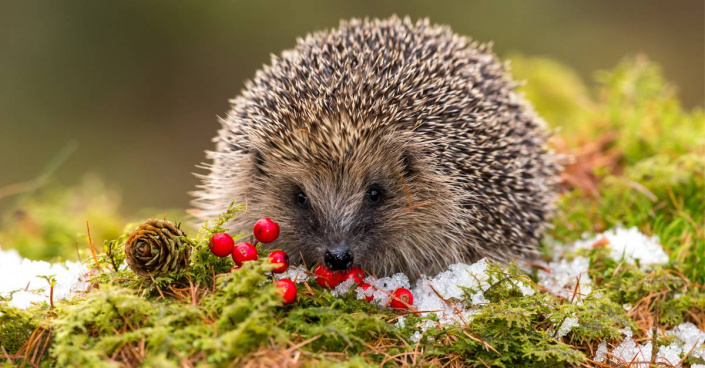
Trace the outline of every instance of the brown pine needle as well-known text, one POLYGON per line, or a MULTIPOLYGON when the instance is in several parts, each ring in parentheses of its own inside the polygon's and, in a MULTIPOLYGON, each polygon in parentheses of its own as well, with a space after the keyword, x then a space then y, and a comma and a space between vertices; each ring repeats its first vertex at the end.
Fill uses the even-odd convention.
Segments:
POLYGON ((101 273, 105 272, 104 271, 98 260, 95 247, 93 242, 91 233, 88 220, 86 222, 87 232, 91 251, 94 261, 101 273))

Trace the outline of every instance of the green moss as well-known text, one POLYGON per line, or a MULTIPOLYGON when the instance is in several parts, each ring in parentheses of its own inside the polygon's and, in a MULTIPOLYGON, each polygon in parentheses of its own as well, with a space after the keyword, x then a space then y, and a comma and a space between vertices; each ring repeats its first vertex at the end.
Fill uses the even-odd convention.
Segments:
POLYGON ((175 360, 184 359, 203 360, 220 366, 256 349, 271 337, 284 337, 272 316, 281 302, 276 290, 268 281, 265 272, 272 266, 263 261, 247 263, 237 272, 220 277, 217 282, 221 284, 212 295, 205 296, 198 304, 188 300, 149 298, 142 297, 134 290, 105 284, 75 305, 61 305, 57 311, 59 317, 53 321, 55 341, 51 353, 58 366, 96 366, 109 359, 132 364, 142 363, 146 358, 175 360), (143 349, 148 353, 144 356, 133 354, 135 349, 143 349))
POLYGON ((10 306, 4 302, 0 301, 0 346, 10 354, 17 353, 20 348, 28 339, 37 326, 40 320, 37 316, 29 311, 21 310, 10 306))

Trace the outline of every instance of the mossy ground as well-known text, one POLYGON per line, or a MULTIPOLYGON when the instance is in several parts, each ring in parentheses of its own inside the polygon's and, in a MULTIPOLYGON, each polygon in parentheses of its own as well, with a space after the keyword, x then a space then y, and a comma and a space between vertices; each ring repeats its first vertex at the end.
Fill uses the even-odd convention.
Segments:
MULTIPOLYGON (((590 274, 596 291, 579 305, 549 294, 514 267, 491 266, 492 287, 484 293, 491 303, 477 307, 477 314, 464 324, 431 327, 417 343, 412 337, 418 325, 434 318, 408 314, 403 327, 396 323, 398 313, 348 297, 338 298, 311 283, 299 288, 298 303, 283 307, 266 271, 271 266, 256 261, 229 275, 230 261, 210 256, 205 240, 222 222, 203 228, 194 241, 193 265, 187 272, 145 281, 122 269, 121 235, 135 226, 118 213, 112 191, 93 179, 72 190, 45 190, 20 199, 12 212, 3 217, 0 245, 19 248, 26 257, 55 259, 76 257, 76 241, 81 255, 95 272, 88 292, 67 300, 44 303, 21 311, 0 300, 0 361, 6 365, 47 366, 151 366, 155 367, 224 366, 466 366, 531 367, 606 366, 591 360, 600 342, 620 343, 622 327, 633 328, 636 341, 647 341, 647 332, 655 327, 666 329, 688 320, 705 330, 705 264, 700 260, 705 254, 705 118, 701 110, 685 111, 655 65, 641 58, 627 60, 611 71, 597 73, 597 87, 587 88, 570 70, 549 60, 513 56, 514 76, 528 81, 522 90, 555 130, 554 148, 573 157, 564 177, 565 192, 548 239, 569 242, 586 233, 600 232, 616 226, 636 226, 644 233, 658 236, 670 257, 670 264, 646 271, 611 259, 601 247, 585 252, 591 261, 590 274), (97 253, 98 265, 90 255, 85 224, 78 219, 89 219, 93 241, 106 243, 97 253), (554 331, 568 317, 576 317, 580 325, 560 339, 554 331), (515 287, 517 279, 531 285, 538 292, 526 297, 515 287)), ((689 356, 685 364, 698 362, 689 356)), ((659 343, 667 339, 657 334, 659 343)))

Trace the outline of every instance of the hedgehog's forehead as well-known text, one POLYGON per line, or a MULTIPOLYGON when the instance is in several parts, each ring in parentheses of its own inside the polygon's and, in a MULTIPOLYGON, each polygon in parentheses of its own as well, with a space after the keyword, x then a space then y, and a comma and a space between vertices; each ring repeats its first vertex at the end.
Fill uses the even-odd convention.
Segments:
POLYGON ((278 124, 259 132, 256 145, 262 145, 261 152, 265 152, 273 158, 281 160, 305 163, 317 163, 322 162, 327 164, 356 162, 361 157, 372 155, 377 156, 383 155, 387 152, 393 155, 396 145, 394 139, 391 139, 391 127, 382 124, 343 117, 332 118, 322 118, 318 121, 278 124))

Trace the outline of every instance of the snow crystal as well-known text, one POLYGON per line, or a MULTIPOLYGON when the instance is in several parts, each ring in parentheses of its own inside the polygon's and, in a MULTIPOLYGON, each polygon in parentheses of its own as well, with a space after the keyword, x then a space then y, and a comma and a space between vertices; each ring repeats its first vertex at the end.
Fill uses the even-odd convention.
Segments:
POLYGON ((477 295, 484 303, 484 296, 480 297, 481 292, 489 288, 488 277, 486 273, 488 264, 485 258, 471 265, 463 264, 457 264, 451 265, 447 271, 440 273, 431 279, 426 276, 422 277, 419 283, 417 281, 417 287, 425 283, 433 286, 433 288, 442 298, 447 299, 454 298, 459 299, 465 296, 463 288, 476 290, 473 296, 477 295))
MULTIPOLYGON (((641 233, 635 226, 629 229, 616 228, 592 237, 584 236, 583 240, 576 241, 572 246, 554 245, 554 260, 544 266, 550 271, 539 269, 538 274, 539 284, 547 288, 551 293, 569 299, 573 299, 578 278, 581 282, 575 300, 579 302, 582 297, 589 295, 592 291, 592 281, 588 275, 589 258, 578 256, 569 261, 564 258, 566 252, 576 249, 589 249, 599 242, 603 242, 608 249, 610 257, 618 261, 623 259, 633 265, 637 260, 643 269, 650 265, 668 263, 668 256, 661 246, 657 237, 649 237, 641 233)), ((625 305, 625 309, 629 306, 625 305)))
MULTIPOLYGON (((386 305, 389 295, 395 290, 402 287, 405 288, 410 289, 410 285, 408 277, 402 273, 398 273, 389 277, 384 277, 378 279, 372 276, 369 276, 363 281, 373 286, 375 290, 373 294, 375 302, 382 306, 386 305)), ((415 299, 413 304, 416 304, 416 296, 414 293, 413 295, 415 299)))
POLYGON ((678 343, 674 342, 667 346, 661 346, 658 351, 657 356, 657 362, 664 363, 671 365, 676 365, 680 361, 680 357, 683 352, 682 348, 680 347, 678 343))
POLYGON ((373 287, 370 287, 366 289, 366 290, 359 286, 355 289, 356 295, 357 293, 356 298, 359 300, 365 299, 371 296, 373 296, 375 291, 373 287))
POLYGON ((701 331, 694 324, 687 322, 677 326, 672 330, 667 332, 668 335, 673 336, 679 340, 682 344, 682 348, 686 353, 692 349, 691 355, 698 358, 705 359, 705 345, 703 345, 705 341, 705 332, 701 331))
POLYGON ((649 237, 641 233, 636 227, 628 228, 630 229, 616 228, 605 232, 593 238, 576 242, 574 246, 577 248, 589 249, 596 243, 604 238, 608 241, 607 246, 610 250, 610 257, 618 261, 624 259, 627 263, 634 264, 637 259, 641 267, 645 268, 653 264, 663 264, 668 262, 669 258, 659 243, 658 237, 649 237))
POLYGON ((33 303, 49 302, 49 293, 50 289, 49 282, 40 276, 53 276, 56 281, 54 289, 54 300, 62 299, 70 296, 76 290, 80 288, 86 271, 79 262, 66 262, 62 264, 31 260, 23 258, 14 250, 0 250, 0 297, 10 299, 13 306, 24 309, 29 308, 33 303))
POLYGON ((575 327, 579 325, 577 317, 567 317, 563 322, 559 328, 556 334, 558 338, 561 338, 565 336, 575 327))
POLYGON ((649 368, 652 348, 651 341, 644 345, 639 345, 633 340, 631 336, 627 336, 620 345, 615 348, 612 353, 613 356, 612 361, 616 363, 632 362, 629 367, 638 368, 649 368))
POLYGON ((471 265, 461 264, 451 265, 448 270, 439 274, 432 278, 424 276, 418 280, 416 286, 412 291, 414 298, 414 306, 424 315, 435 313, 439 318, 441 324, 465 322, 470 318, 474 312, 461 303, 453 303, 453 301, 459 301, 465 297, 465 289, 473 290, 470 296, 471 303, 476 305, 488 302, 483 293, 489 286, 487 271, 487 261, 483 259, 471 265))
POLYGON ((567 299, 571 299, 575 296, 576 301, 591 293, 592 289, 591 285, 592 281, 588 275, 589 264, 590 260, 585 257, 576 257, 571 261, 564 259, 557 261, 551 262, 546 265, 550 270, 550 272, 539 269, 537 277, 540 284, 548 289, 552 294, 563 297, 567 299), (579 279, 580 286, 577 291, 575 289, 579 279))
POLYGON ((337 285, 334 289, 330 291, 331 293, 332 294, 338 296, 342 296, 346 294, 351 288, 355 283, 355 279, 350 278, 346 280, 337 285))
POLYGON ((397 321, 396 325, 401 329, 402 329, 406 326, 405 325, 406 320, 404 316, 399 316, 398 318, 397 316, 397 321))
POLYGON ((306 282, 308 278, 307 269, 302 266, 290 266, 286 271, 280 274, 276 274, 275 276, 277 280, 281 279, 286 278, 290 279, 296 283, 301 283, 306 282))
MULTIPOLYGON (((656 363, 664 365, 676 365, 682 358, 686 354, 691 351, 690 356, 701 359, 705 359, 705 332, 701 331, 693 323, 684 323, 665 333, 676 339, 671 344, 658 347, 656 363)), ((624 328, 621 332, 625 335, 625 339, 612 352, 614 363, 635 362, 629 367, 640 368, 647 368, 649 365, 653 348, 651 342, 643 344, 637 344, 632 338, 632 331, 624 328)), ((597 358, 604 358, 607 352, 606 345, 599 345, 595 360, 603 362, 597 358)), ((705 368, 705 364, 700 367, 705 368)), ((697 367, 697 364, 691 367, 697 367)))
MULTIPOLYGON (((475 312, 460 301, 466 297, 466 290, 470 290, 470 300, 473 305, 488 303, 483 293, 490 287, 487 271, 488 264, 487 260, 483 259, 473 264, 456 264, 449 266, 448 270, 438 274, 434 277, 422 276, 411 290, 414 298, 413 306, 419 311, 421 315, 436 314, 441 324, 454 323, 462 323, 468 321, 475 312)), ((402 274, 396 274, 392 276, 378 279, 371 276, 364 280, 376 289, 372 292, 368 289, 367 293, 363 292, 361 288, 356 289, 358 299, 362 299, 367 295, 372 295, 375 302, 382 306, 386 305, 389 295, 396 289, 401 287, 410 288, 409 278, 402 274)), ((524 295, 531 295, 535 292, 532 286, 517 282, 517 286, 524 295)), ((434 322, 421 327, 422 331, 436 324, 434 322)))
POLYGON ((607 347, 607 342, 603 340, 598 346, 594 359, 597 362, 601 363, 605 362, 607 355, 608 350, 607 347))

